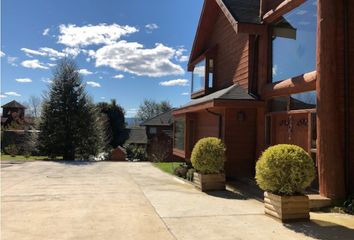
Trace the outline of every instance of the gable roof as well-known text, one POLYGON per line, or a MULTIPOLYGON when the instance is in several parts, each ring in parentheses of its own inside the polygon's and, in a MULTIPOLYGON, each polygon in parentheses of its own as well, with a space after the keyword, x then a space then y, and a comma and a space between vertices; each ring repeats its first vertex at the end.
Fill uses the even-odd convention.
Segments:
POLYGON ((199 21, 189 61, 187 66, 191 66, 192 62, 208 49, 204 49, 205 41, 207 41, 214 28, 215 23, 219 14, 224 14, 236 32, 236 30, 239 24, 245 23, 248 24, 261 24, 260 11, 260 0, 205 0, 204 3, 199 21))
POLYGON ((14 100, 1 106, 3 108, 19 108, 26 109, 26 107, 14 100))
POLYGON ((160 114, 152 118, 147 120, 140 124, 142 126, 168 126, 172 125, 173 122, 172 111, 171 109, 170 111, 160 114))
POLYGON ((222 0, 223 3, 226 7, 229 12, 237 22, 242 23, 250 23, 259 24, 261 23, 260 12, 260 0, 222 0))
POLYGON ((183 108, 199 104, 213 100, 256 100, 256 99, 246 92, 240 85, 236 84, 234 84, 229 87, 215 92, 205 96, 195 99, 194 99, 188 103, 179 108, 183 108))
POLYGON ((126 143, 143 144, 147 144, 148 140, 147 139, 146 131, 145 127, 134 127, 132 128, 128 128, 126 129, 129 135, 129 137, 126 142, 126 143))

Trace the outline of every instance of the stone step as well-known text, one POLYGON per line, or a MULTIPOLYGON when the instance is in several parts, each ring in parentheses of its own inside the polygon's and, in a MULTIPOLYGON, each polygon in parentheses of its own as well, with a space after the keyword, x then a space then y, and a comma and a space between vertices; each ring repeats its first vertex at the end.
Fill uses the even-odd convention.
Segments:
POLYGON ((308 195, 310 202, 310 209, 313 210, 314 210, 326 207, 331 206, 331 199, 329 198, 327 198, 318 194, 308 194, 308 195))

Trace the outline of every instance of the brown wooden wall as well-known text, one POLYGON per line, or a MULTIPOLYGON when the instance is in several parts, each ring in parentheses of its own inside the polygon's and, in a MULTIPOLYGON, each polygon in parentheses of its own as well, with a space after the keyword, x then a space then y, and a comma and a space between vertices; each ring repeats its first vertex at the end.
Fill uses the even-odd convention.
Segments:
POLYGON ((195 113, 195 141, 196 142, 200 139, 206 137, 218 137, 219 132, 218 131, 218 117, 209 113, 205 111, 203 111, 195 113))
POLYGON ((250 177, 254 177, 256 146, 256 109, 240 109, 230 108, 225 110, 224 125, 224 140, 226 145, 227 151, 226 149, 227 160, 225 166, 226 173, 227 177, 235 178, 250 177), (240 122, 237 118, 237 113, 242 110, 245 114, 245 120, 240 122))
POLYGON ((214 82, 215 90, 219 90, 226 87, 230 86, 234 83, 238 83, 247 88, 249 72, 248 68, 249 64, 249 36, 246 34, 237 34, 224 14, 220 13, 218 17, 208 44, 208 49, 217 46, 215 62, 215 70, 216 68, 215 76, 216 82, 214 82))

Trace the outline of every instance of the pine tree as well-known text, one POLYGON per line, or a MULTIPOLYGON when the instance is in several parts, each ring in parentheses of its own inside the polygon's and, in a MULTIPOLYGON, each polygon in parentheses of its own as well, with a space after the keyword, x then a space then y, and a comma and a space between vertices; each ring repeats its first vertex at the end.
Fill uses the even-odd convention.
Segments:
POLYGON ((85 91, 85 87, 82 82, 82 80, 75 63, 72 60, 64 59, 58 63, 53 75, 53 82, 45 99, 42 108, 42 114, 39 128, 40 132, 38 138, 39 148, 42 153, 51 157, 62 156, 64 160, 86 159, 91 155, 95 156, 102 150, 105 144, 102 127, 103 123, 100 120, 99 113, 85 91))

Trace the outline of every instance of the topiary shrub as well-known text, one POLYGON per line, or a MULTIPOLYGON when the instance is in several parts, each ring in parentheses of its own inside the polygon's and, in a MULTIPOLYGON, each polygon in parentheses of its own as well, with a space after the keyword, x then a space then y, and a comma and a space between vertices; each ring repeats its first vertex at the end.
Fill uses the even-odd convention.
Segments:
POLYGON ((217 138, 213 137, 208 137, 199 140, 195 145, 192 152, 191 157, 191 162, 196 171, 203 174, 211 174, 223 172, 224 168, 225 156, 225 147, 221 140, 217 138))
POLYGON ((300 147, 295 145, 283 144, 278 144, 280 145, 271 146, 263 152, 256 164, 256 179, 257 183, 261 189, 281 195, 292 195, 301 194, 312 182, 315 176, 314 164, 312 159, 307 152, 300 147))

